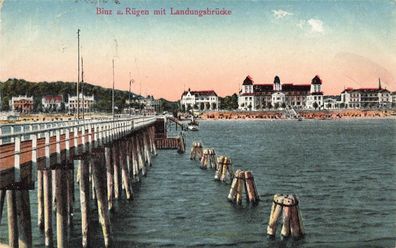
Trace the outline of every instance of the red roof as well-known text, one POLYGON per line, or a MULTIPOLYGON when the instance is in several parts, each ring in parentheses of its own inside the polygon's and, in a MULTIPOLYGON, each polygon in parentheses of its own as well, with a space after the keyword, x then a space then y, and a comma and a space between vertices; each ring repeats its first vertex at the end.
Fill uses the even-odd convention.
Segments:
POLYGON ((310 87, 312 87, 308 84, 303 84, 299 85, 291 84, 283 84, 282 87, 282 91, 310 91, 310 87))
POLYGON ((63 101, 63 96, 59 95, 54 96, 49 95, 42 97, 44 98, 46 102, 55 102, 59 103, 63 101))
POLYGON ((360 88, 354 89, 350 87, 346 88, 343 92, 342 90, 342 93, 346 92, 355 91, 371 92, 389 92, 389 91, 385 89, 373 88, 360 88))
POLYGON ((189 92, 190 92, 191 95, 200 96, 208 96, 212 95, 217 96, 217 95, 214 90, 203 90, 199 91, 186 91, 183 92, 183 96, 187 94, 189 92))

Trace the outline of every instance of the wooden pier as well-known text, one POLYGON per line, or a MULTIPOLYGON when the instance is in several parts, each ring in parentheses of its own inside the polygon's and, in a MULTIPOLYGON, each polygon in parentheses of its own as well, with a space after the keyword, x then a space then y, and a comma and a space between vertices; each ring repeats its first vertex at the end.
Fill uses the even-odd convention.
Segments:
POLYGON ((9 241, 8 246, 13 247, 32 247, 32 229, 31 208, 29 198, 29 190, 33 190, 37 186, 38 213, 37 226, 43 230, 44 241, 46 247, 53 247, 55 238, 57 247, 68 247, 68 231, 73 224, 74 183, 78 183, 80 196, 81 216, 82 247, 89 247, 90 241, 89 235, 90 231, 89 221, 91 213, 89 207, 89 199, 94 199, 97 204, 99 219, 102 230, 105 247, 110 247, 112 237, 109 213, 113 208, 113 201, 123 196, 127 199, 133 200, 133 182, 139 181, 139 177, 147 175, 147 169, 152 165, 151 156, 156 155, 156 126, 160 126, 164 118, 148 117, 131 118, 83 121, 79 120, 49 123, 24 123, 19 127, 19 131, 15 133, 15 126, 10 126, 11 132, 7 133, 0 133, 0 224, 2 219, 4 202, 7 201, 7 210, 9 241), (56 221, 56 230, 52 230, 53 221, 56 221))
MULTIPOLYGON (((166 121, 170 120, 171 122, 175 123, 176 127, 182 124, 175 122, 175 118, 171 117, 173 118, 166 118, 158 120, 155 124, 155 144, 158 150, 159 149, 177 149, 179 153, 184 153, 185 151, 185 142, 182 133, 176 137, 168 137, 166 125, 166 121)), ((181 126, 181 131, 183 128, 183 126, 181 126)))

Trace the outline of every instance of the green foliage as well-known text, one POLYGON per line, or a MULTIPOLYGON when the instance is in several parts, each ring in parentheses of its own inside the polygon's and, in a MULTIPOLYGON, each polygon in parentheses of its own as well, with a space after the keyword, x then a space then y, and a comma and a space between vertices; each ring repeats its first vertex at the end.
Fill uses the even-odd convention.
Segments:
MULTIPOLYGON (((34 110, 38 111, 42 109, 41 102, 41 98, 46 95, 62 95, 66 103, 68 100, 68 95, 72 96, 76 95, 76 82, 64 82, 60 81, 52 82, 29 82, 23 79, 9 79, 4 82, 0 82, 0 88, 2 95, 2 100, 3 110, 8 110, 9 101, 12 96, 25 95, 34 97, 34 110)), ((94 106, 94 110, 100 111, 111 112, 112 93, 112 89, 105 88, 87 83, 80 83, 80 92, 82 92, 86 95, 94 95, 96 103, 94 106)), ((128 99, 129 93, 128 91, 115 90, 114 93, 115 105, 118 109, 119 113, 126 105, 124 101, 128 99)), ((131 93, 132 97, 136 97, 135 93, 131 93)))
POLYGON ((176 100, 176 102, 169 101, 165 99, 161 98, 160 100, 159 98, 160 104, 160 112, 166 111, 172 113, 176 112, 179 108, 179 104, 176 100))
POLYGON ((219 99, 220 101, 219 108, 222 109, 229 110, 233 110, 238 109, 238 97, 236 93, 235 93, 231 96, 227 96, 223 98, 220 97, 219 99))

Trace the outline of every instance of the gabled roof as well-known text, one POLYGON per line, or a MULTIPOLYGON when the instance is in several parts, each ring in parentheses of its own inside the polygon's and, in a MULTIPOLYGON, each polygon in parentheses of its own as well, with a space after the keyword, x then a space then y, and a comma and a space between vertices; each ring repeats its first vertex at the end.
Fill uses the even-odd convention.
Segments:
POLYGON ((254 82, 250 75, 248 75, 243 82, 242 86, 243 85, 253 85, 254 82))
POLYGON ((201 91, 184 91, 182 95, 183 96, 187 95, 188 93, 189 92, 190 92, 191 95, 200 96, 217 96, 216 92, 213 90, 201 90, 201 91))
POLYGON ((312 79, 311 83, 314 84, 322 84, 322 81, 318 75, 317 75, 312 79))

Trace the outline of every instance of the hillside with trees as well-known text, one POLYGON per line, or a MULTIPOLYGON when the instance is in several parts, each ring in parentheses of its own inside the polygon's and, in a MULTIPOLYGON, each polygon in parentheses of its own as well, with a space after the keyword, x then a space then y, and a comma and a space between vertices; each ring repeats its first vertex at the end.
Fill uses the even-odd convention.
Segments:
MULTIPOLYGON (((41 100, 44 95, 62 95, 66 103, 68 100, 68 95, 72 96, 76 94, 76 82, 64 82, 60 81, 54 82, 31 82, 21 79, 9 79, 4 82, 0 82, 0 89, 2 110, 5 111, 9 110, 9 100, 14 96, 25 95, 34 97, 34 111, 39 112, 42 108, 41 100)), ((85 95, 94 95, 96 103, 93 109, 97 111, 111 112, 112 89, 106 88, 88 83, 80 84, 80 92, 83 91, 85 95)), ((115 106, 120 110, 126 107, 125 100, 127 100, 129 96, 129 91, 114 90, 115 98, 115 106)), ((141 97, 131 92, 131 99, 141 97)), ((141 107, 132 104, 131 107, 141 107)))

